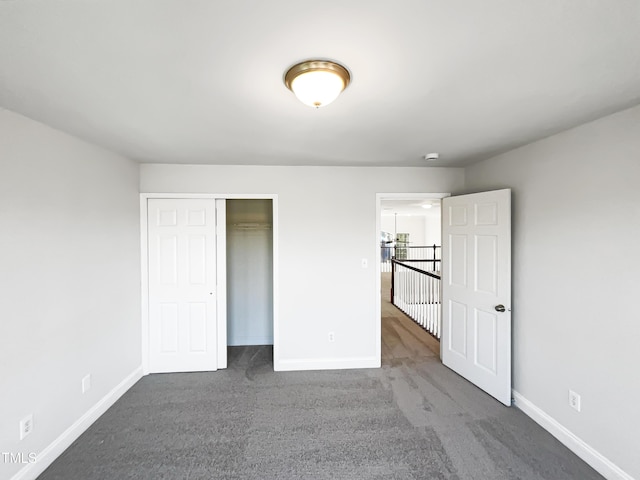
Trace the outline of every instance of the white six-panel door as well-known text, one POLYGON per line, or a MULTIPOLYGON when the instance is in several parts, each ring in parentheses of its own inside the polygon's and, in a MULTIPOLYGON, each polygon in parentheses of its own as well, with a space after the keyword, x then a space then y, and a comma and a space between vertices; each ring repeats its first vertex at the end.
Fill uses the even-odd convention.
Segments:
POLYGON ((148 199, 149 333, 149 372, 174 372, 217 370, 216 322, 216 233, 215 202, 209 199, 148 199))
POLYGON ((442 221, 442 280, 443 296, 441 354, 443 363, 506 405, 511 405, 511 220, 510 205, 511 191, 507 189, 466 195, 443 198, 442 221))

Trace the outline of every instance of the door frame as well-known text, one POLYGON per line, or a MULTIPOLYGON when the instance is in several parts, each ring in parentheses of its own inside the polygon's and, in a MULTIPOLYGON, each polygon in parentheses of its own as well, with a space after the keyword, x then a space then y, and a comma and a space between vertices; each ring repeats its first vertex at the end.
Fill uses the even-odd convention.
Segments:
MULTIPOLYGON (((278 194, 220 194, 166 193, 140 193, 140 231, 141 253, 141 339, 142 367, 144 376, 149 374, 149 288, 148 261, 148 199, 209 199, 213 200, 242 199, 261 199, 272 200, 273 220, 272 232, 273 236, 273 317, 274 365, 279 364, 279 287, 278 280, 279 276, 278 219, 278 194)), ((216 300, 217 320, 216 332, 217 336, 218 369, 223 369, 227 367, 227 319, 226 296, 226 235, 217 236, 217 230, 216 253, 217 257, 216 272, 217 296, 216 300)), ((223 221, 226 217, 226 209, 219 209, 216 201, 216 223, 222 217, 223 221)))
POLYGON ((381 344, 382 320, 380 296, 381 284, 380 244, 382 204, 383 200, 419 200, 440 199, 451 196, 451 193, 423 192, 418 193, 376 193, 376 217, 375 254, 376 276, 376 330, 375 334, 376 338, 376 357, 382 361, 382 357, 381 344))

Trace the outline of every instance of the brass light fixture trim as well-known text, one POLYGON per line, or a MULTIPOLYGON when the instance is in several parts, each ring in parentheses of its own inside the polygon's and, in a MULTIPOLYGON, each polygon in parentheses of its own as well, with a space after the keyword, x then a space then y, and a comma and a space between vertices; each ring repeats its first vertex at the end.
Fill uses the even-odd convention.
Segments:
MULTIPOLYGON (((335 74, 342 82, 343 86, 340 91, 344 91, 350 83, 351 79, 351 74, 344 66, 332 61, 326 60, 315 60, 307 60, 294 65, 286 71, 284 78, 284 82, 287 88, 295 94, 296 93, 293 87, 294 80, 300 76, 305 74, 317 72, 325 72, 335 74)), ((323 106, 321 102, 317 102, 312 105, 318 107, 323 106)))

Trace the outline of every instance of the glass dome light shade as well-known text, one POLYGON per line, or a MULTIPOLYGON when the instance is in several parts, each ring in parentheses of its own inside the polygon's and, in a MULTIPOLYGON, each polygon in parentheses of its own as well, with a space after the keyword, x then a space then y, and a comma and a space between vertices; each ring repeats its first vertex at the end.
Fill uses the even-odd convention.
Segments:
POLYGON ((332 102, 337 98, 344 88, 344 83, 341 78, 332 72, 324 71, 311 71, 313 72, 302 73, 293 80, 291 84, 291 89, 299 100, 303 103, 310 106, 318 108, 327 105, 332 102))
POLYGON ((350 73, 342 66, 333 62, 321 61, 306 61, 292 67, 287 72, 285 76, 285 84, 296 96, 301 102, 312 107, 318 108, 327 105, 336 99, 341 92, 347 87, 350 81, 350 73))

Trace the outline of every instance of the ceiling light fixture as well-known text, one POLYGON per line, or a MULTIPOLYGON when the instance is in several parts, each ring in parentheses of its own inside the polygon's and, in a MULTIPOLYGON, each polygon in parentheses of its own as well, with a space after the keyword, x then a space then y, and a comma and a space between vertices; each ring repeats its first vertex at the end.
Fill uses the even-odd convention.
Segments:
POLYGON ((308 60, 292 66, 285 74, 284 82, 287 87, 292 91, 301 102, 312 107, 319 108, 327 105, 336 99, 343 90, 349 85, 351 78, 349 71, 343 66, 334 62, 322 60, 308 60))

